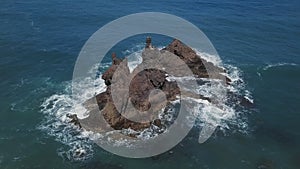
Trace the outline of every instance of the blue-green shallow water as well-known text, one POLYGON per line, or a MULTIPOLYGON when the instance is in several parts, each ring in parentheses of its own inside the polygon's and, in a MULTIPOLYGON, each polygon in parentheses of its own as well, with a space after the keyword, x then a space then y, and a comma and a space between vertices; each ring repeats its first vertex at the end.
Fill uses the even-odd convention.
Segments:
MULTIPOLYGON (((243 2, 231 0, 226 2, 220 1, 174 1, 170 2, 154 1, 148 2, 128 1, 124 2, 110 1, 70 1, 66 0, 58 1, 14 1, 2 0, 0 7, 0 116, 0 168, 141 168, 198 168, 224 169, 257 168, 263 164, 278 168, 300 168, 300 134, 299 129, 300 111, 300 56, 300 1, 251 1, 243 2), (198 130, 196 129, 179 145, 174 148, 172 154, 167 153, 155 158, 141 159, 128 159, 119 157, 104 151, 97 146, 93 146, 93 157, 83 161, 74 161, 58 154, 68 149, 68 145, 63 144, 42 130, 36 129, 45 119, 40 107, 43 102, 52 95, 65 92, 66 84, 72 77, 73 66, 81 48, 90 35, 102 26, 112 20, 128 14, 147 11, 154 11, 170 13, 184 18, 196 25, 205 33, 212 42, 224 62, 236 66, 242 70, 242 76, 252 94, 256 109, 245 115, 248 119, 249 135, 238 132, 229 132, 224 135, 217 131, 214 137, 204 144, 200 145, 195 140, 198 130), (268 64, 275 66, 267 68, 268 64)), ((120 53, 128 46, 122 46, 116 51, 120 53)))

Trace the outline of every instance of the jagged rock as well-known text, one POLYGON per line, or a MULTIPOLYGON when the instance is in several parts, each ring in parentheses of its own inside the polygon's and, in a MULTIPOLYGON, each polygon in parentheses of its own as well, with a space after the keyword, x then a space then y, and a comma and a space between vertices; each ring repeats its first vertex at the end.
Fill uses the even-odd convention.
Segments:
POLYGON ((76 114, 67 114, 66 116, 71 119, 69 122, 70 123, 72 123, 80 128, 82 128, 82 127, 76 114))
POLYGON ((146 40, 146 44, 145 48, 152 48, 152 46, 151 42, 151 40, 152 42, 151 37, 147 37, 146 40))
POLYGON ((102 75, 102 79, 106 80, 105 81, 105 84, 108 85, 112 84, 111 83, 112 78, 118 66, 122 61, 121 59, 117 58, 116 54, 114 53, 112 53, 112 64, 106 72, 102 75))
POLYGON ((227 84, 228 83, 232 81, 227 77, 221 74, 225 72, 226 71, 222 68, 215 66, 214 64, 203 59, 202 60, 200 55, 200 58, 195 51, 180 41, 176 39, 173 42, 163 49, 164 50, 168 51, 180 57, 189 67, 196 76, 200 78, 212 78, 226 80, 227 84))
MULTIPOLYGON (((89 121, 89 119, 97 118, 102 114, 105 121, 115 130, 126 129, 130 128, 134 130, 139 131, 150 127, 152 124, 160 128, 164 127, 163 124, 156 114, 149 114, 152 120, 153 121, 135 122, 130 120, 123 116, 123 113, 127 113, 128 116, 134 116, 136 112, 131 109, 125 109, 129 102, 133 104, 134 108, 142 112, 150 109, 151 108, 153 112, 157 112, 166 106, 170 101, 174 101, 179 96, 193 97, 193 98, 206 100, 211 102, 211 99, 188 91, 180 90, 176 82, 167 80, 166 71, 155 69, 143 69, 138 66, 131 74, 127 65, 127 60, 118 59, 114 53, 112 55, 112 64, 102 76, 108 89, 85 103, 85 107, 90 110, 90 115, 87 119, 83 119, 83 121, 89 121), (119 105, 115 105, 113 99, 111 92, 112 88, 118 92, 120 97, 115 98, 119 105), (163 92, 167 103, 161 102, 160 104, 161 93, 152 93, 150 92, 156 89, 163 92), (126 88, 129 84, 129 95, 126 94, 126 88), (99 110, 95 110, 95 104, 98 105, 99 110), (121 112, 118 111, 117 107, 121 107, 121 112), (151 105, 154 102, 159 104, 151 105), (131 77, 130 85, 128 81, 131 77), (89 106, 91 104, 94 106, 89 106)), ((175 40, 165 48, 160 51, 157 49, 152 47, 151 38, 147 37, 146 42, 145 51, 142 53, 143 63, 158 64, 159 60, 155 60, 156 55, 165 54, 169 52, 179 57, 184 62, 174 62, 172 66, 176 72, 176 69, 180 70, 183 66, 187 65, 196 78, 212 78, 224 80, 227 84, 231 80, 222 74, 226 71, 224 69, 216 66, 214 64, 202 59, 189 47, 185 45, 178 40, 175 40), (151 63, 156 61, 158 63, 151 63)), ((95 125, 98 123, 106 123, 100 120, 96 122, 95 123, 91 122, 87 122, 88 126, 87 127, 92 130, 102 130, 98 127, 104 124, 95 125)))

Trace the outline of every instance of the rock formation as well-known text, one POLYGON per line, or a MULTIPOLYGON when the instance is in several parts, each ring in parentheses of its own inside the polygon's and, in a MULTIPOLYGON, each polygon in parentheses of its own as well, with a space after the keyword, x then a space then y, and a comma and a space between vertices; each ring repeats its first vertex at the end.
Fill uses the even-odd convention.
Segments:
MULTIPOLYGON (((126 129, 130 128, 136 131, 140 131, 153 125, 161 128, 165 127, 156 114, 148 114, 152 120, 147 122, 147 120, 139 122, 132 121, 122 115, 126 112, 130 116, 134 116, 133 109, 125 109, 129 102, 134 106, 134 108, 142 112, 151 109, 155 112, 160 110, 165 107, 164 112, 168 111, 168 105, 181 95, 206 100, 210 102, 213 101, 211 99, 188 91, 184 91, 180 90, 176 82, 167 80, 167 74, 163 70, 153 69, 141 69, 138 67, 130 73, 127 63, 127 59, 119 59, 114 52, 112 55, 112 65, 103 73, 102 78, 107 86, 107 90, 99 94, 89 100, 84 104, 87 109, 90 110, 89 118, 81 120, 87 125, 82 127, 92 130, 105 131, 110 127, 116 130, 126 129), (113 100, 111 92, 112 88, 116 89, 121 96, 116 98, 122 100, 120 104, 121 110, 123 112, 118 111, 117 106, 113 100), (155 106, 151 105, 151 100, 158 102, 160 101, 156 99, 161 97, 161 93, 152 93, 150 92, 156 89, 162 91, 167 101, 155 106), (131 75, 132 77, 129 86, 129 95, 126 95, 126 82, 131 75), (113 77, 119 81, 120 82, 115 82, 113 77), (91 119, 98 119, 96 120, 89 120, 91 119)), ((208 62, 197 55, 195 51, 178 40, 175 39, 172 43, 160 51, 152 47, 151 40, 149 36, 146 40, 146 44, 145 49, 142 55, 143 59, 143 62, 147 62, 153 53, 161 54, 167 51, 177 56, 188 66, 195 77, 200 78, 211 78, 224 80, 228 84, 230 84, 231 80, 222 74, 226 71, 222 68, 216 66, 212 63, 208 62)), ((174 65, 174 68, 180 68, 181 65, 174 65)))
POLYGON ((70 123, 72 123, 80 128, 82 127, 76 114, 68 114, 66 115, 69 119, 70 118, 69 124, 70 123))

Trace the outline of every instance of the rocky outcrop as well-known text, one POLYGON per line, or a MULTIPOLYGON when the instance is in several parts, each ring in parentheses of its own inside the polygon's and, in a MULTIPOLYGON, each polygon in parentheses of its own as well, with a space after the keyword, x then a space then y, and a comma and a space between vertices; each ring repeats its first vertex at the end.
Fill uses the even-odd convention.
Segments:
MULTIPOLYGON (((130 128, 137 131, 142 130, 151 126, 154 125, 160 128, 164 127, 163 124, 157 116, 157 114, 147 114, 147 119, 151 118, 151 121, 143 121, 137 122, 129 120, 127 117, 137 115, 133 109, 127 109, 128 103, 132 104, 134 108, 142 112, 152 109, 152 112, 157 112, 161 110, 177 98, 181 96, 194 97, 194 98, 206 100, 210 102, 211 99, 189 91, 184 91, 180 90, 178 84, 174 81, 167 80, 167 73, 162 70, 154 69, 143 69, 138 66, 134 71, 130 73, 126 59, 119 59, 114 52, 112 55, 112 64, 107 71, 103 73, 102 78, 107 86, 106 91, 97 95, 93 98, 85 103, 86 107, 90 110, 98 107, 98 111, 91 111, 89 118, 98 118, 99 115, 99 110, 106 122, 115 130, 126 129, 130 128), (117 89, 120 96, 116 98, 121 104, 116 106, 111 93, 112 88, 117 89), (162 93, 163 92, 166 100, 162 101, 160 100, 162 93), (97 105, 91 106, 92 100, 96 100, 97 105), (152 93, 151 92, 156 89, 162 92, 152 93), (129 85, 129 94, 126 94, 126 90, 129 85), (125 118, 122 113, 127 113, 125 118), (153 102, 158 103, 152 105, 153 102), (117 107, 121 107, 121 109, 117 109, 117 107), (130 84, 127 84, 129 80, 130 84)), ((151 42, 151 38, 147 37, 145 49, 142 55, 144 63, 149 62, 149 57, 153 57, 154 53, 161 54, 167 51, 174 54, 182 60, 184 64, 188 66, 196 78, 212 78, 224 80, 228 84, 230 83, 230 79, 223 75, 225 71, 223 68, 218 67, 211 63, 204 60, 194 51, 189 47, 177 40, 176 40, 160 51, 152 47, 151 42)), ((180 64, 174 63, 173 69, 180 68, 180 64)), ((106 124, 102 121, 96 122, 106 124)), ((89 125, 96 125, 89 122, 89 125)), ((99 124, 97 131, 102 124, 99 124)), ((169 111, 166 107, 164 111, 169 111)), ((103 124, 103 128, 108 127, 103 124)))
POLYGON ((67 114, 66 116, 70 119, 69 123, 72 123, 80 128, 82 127, 76 114, 67 114))
POLYGON ((225 72, 226 71, 222 68, 215 66, 214 64, 203 59, 201 59, 201 57, 196 54, 196 52, 186 45, 184 44, 180 41, 176 39, 174 41, 165 48, 163 50, 169 51, 170 52, 176 55, 186 63, 192 71, 196 77, 203 78, 204 78, 225 79, 227 83, 231 82, 231 80, 227 77, 221 74, 225 72))
POLYGON ((102 79, 106 80, 105 81, 105 83, 108 87, 111 83, 112 78, 114 74, 114 73, 116 70, 118 66, 122 61, 121 59, 118 59, 115 53, 112 53, 112 64, 108 69, 102 76, 102 79))

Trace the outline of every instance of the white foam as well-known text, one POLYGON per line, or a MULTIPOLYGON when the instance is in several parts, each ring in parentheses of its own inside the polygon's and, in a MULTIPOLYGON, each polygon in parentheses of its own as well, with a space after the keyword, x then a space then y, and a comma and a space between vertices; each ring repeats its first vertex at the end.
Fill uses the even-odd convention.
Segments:
POLYGON ((241 76, 242 76, 241 70, 238 68, 232 65, 224 64, 226 65, 224 65, 227 71, 226 76, 230 78, 230 79, 233 83, 238 82, 244 82, 241 76))
POLYGON ((265 71, 269 69, 274 67, 285 66, 298 66, 298 64, 294 63, 288 63, 282 62, 282 63, 268 64, 267 66, 263 67, 264 72, 265 71))
POLYGON ((145 43, 142 43, 138 44, 134 46, 130 49, 128 49, 124 51, 122 51, 122 54, 126 56, 127 55, 129 55, 133 53, 142 51, 144 49, 145 45, 145 43))
POLYGON ((252 96, 250 91, 249 90, 245 90, 245 93, 244 98, 246 99, 253 104, 254 102, 254 100, 252 96))
MULTIPOLYGON (((255 102, 253 98, 250 91, 246 90, 245 82, 242 77, 242 71, 235 66, 227 64, 222 64, 221 59, 215 56, 200 52, 199 50, 195 50, 198 55, 203 59, 214 64, 215 65, 220 67, 224 67, 226 69, 226 73, 222 74, 232 80, 231 85, 224 86, 216 82, 218 81, 212 81, 215 85, 211 86, 207 84, 198 87, 198 93, 204 96, 214 98, 227 100, 232 96, 227 95, 226 98, 219 98, 216 91, 224 91, 224 87, 229 91, 237 95, 241 95, 252 103, 255 102)), ((243 133, 247 133, 248 126, 246 120, 248 119, 242 115, 244 114, 235 108, 239 106, 239 103, 230 103, 230 105, 225 104, 222 101, 220 105, 206 104, 199 106, 200 110, 198 113, 198 117, 200 118, 199 125, 203 124, 202 121, 207 121, 213 124, 219 123, 219 127, 222 131, 229 130, 229 125, 235 126, 237 130, 243 133)), ((226 134, 226 132, 223 133, 226 134)))
POLYGON ((143 60, 141 54, 142 56, 142 51, 139 51, 132 53, 128 56, 127 55, 128 62, 128 66, 131 73, 138 65, 142 63, 143 60))
POLYGON ((193 49, 196 53, 199 57, 200 55, 200 57, 208 62, 210 62, 214 64, 216 66, 222 67, 222 59, 221 61, 220 57, 210 54, 206 53, 207 52, 202 52, 196 49, 193 49))
MULTIPOLYGON (((72 82, 67 82, 65 88, 65 94, 55 94, 46 99, 41 106, 41 110, 44 114, 46 118, 38 128, 45 131, 50 135, 55 137, 56 140, 70 147, 71 148, 67 149, 62 148, 58 150, 58 154, 64 158, 71 160, 84 160, 91 157, 93 155, 93 151, 91 142, 89 138, 90 138, 92 134, 87 132, 82 132, 78 127, 74 125, 69 123, 70 119, 65 116, 68 114, 77 114, 78 118, 84 118, 88 116, 87 111, 82 104, 87 100, 95 95, 95 94, 103 92, 106 88, 104 82, 100 77, 94 80, 87 78, 74 82, 72 87, 72 82), (73 96, 72 94, 70 88, 73 87, 73 96)), ((94 66, 91 71, 91 73, 97 70, 96 66, 94 66)))
MULTIPOLYGON (((123 52, 121 52, 125 55, 127 55, 126 57, 128 60, 128 66, 131 73, 138 65, 142 63, 143 59, 142 57, 142 53, 144 49, 145 44, 140 44, 136 46, 137 47, 130 50, 127 50, 123 52)), ((163 47, 158 47, 159 50, 163 49, 163 47)))
MULTIPOLYGON (((95 79, 86 78, 73 83, 73 89, 74 95, 70 94, 71 82, 67 82, 65 93, 61 94, 55 94, 46 99, 41 106, 46 118, 44 122, 39 127, 40 129, 46 131, 49 135, 54 136, 56 140, 71 147, 67 150, 63 148, 58 150, 58 154, 63 157, 72 160, 83 160, 93 156, 93 150, 91 140, 107 137, 107 141, 108 141, 117 146, 125 145, 130 146, 128 140, 117 140, 109 139, 109 135, 115 132, 136 133, 130 129, 110 132, 105 136, 84 131, 67 122, 71 121, 66 116, 67 113, 77 114, 80 119, 88 116, 86 109, 82 105, 85 101, 92 97, 96 94, 105 91, 106 87, 103 80, 99 77, 95 79)), ((245 93, 245 98, 246 98, 253 102, 250 91, 245 91, 243 83, 241 76, 241 71, 237 68, 231 65, 225 65, 228 70, 226 76, 228 76, 233 82, 231 86, 225 86, 218 80, 204 79, 200 79, 209 83, 196 86, 192 91, 205 97, 216 98, 218 105, 212 104, 205 100, 190 98, 186 98, 195 105, 191 110, 192 114, 198 119, 196 126, 202 126, 204 122, 208 122, 212 124, 220 126, 220 130, 227 130, 230 128, 228 124, 235 123, 244 128, 248 125, 238 117, 239 112, 234 109, 235 105, 228 105, 225 103, 227 95, 221 96, 220 94, 227 90, 237 93, 245 93)), ((124 54, 130 54, 128 57, 128 65, 131 72, 136 66, 142 62, 142 58, 141 56, 142 50, 135 50, 140 48, 138 45, 135 49, 124 51, 124 54)), ((145 139, 157 136, 157 128, 153 127, 138 133, 138 138, 145 139)), ((170 109, 167 114, 160 113, 159 118, 166 122, 173 122, 176 118, 176 113, 175 109, 170 109)), ((221 66, 221 59, 212 55, 200 53, 198 50, 197 53, 198 54, 208 61, 218 66, 221 66)), ((179 81, 183 82, 187 80, 191 80, 196 79, 191 77, 168 77, 167 80, 174 81, 179 81)), ((99 66, 102 68, 107 68, 109 64, 104 65, 96 65, 91 69, 90 73, 93 74, 99 70, 99 66)), ((177 100, 171 103, 174 105, 181 102, 177 100)))

